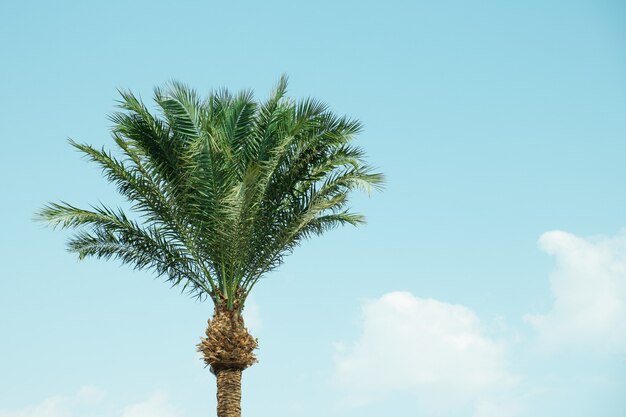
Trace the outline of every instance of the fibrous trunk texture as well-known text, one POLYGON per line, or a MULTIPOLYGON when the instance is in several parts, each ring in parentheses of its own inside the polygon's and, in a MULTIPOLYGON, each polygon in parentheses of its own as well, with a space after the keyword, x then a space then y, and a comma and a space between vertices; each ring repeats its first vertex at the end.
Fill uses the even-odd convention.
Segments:
POLYGON ((218 417, 241 417, 241 380, 242 370, 238 369, 232 369, 225 368, 216 372, 217 386, 217 413, 218 417))
POLYGON ((232 310, 221 308, 216 308, 213 318, 209 320, 206 335, 198 346, 198 350, 203 354, 203 359, 206 364, 216 376, 217 382, 217 417, 241 417, 241 374, 244 369, 256 362, 256 358, 252 351, 257 347, 257 341, 249 333, 244 325, 243 319, 239 313, 238 309, 232 310))

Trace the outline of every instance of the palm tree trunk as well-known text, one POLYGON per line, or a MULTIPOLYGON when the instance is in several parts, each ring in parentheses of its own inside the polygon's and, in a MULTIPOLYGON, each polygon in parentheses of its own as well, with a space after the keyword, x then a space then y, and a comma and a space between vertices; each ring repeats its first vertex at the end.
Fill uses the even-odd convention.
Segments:
POLYGON ((257 341, 248 333, 238 309, 233 311, 222 308, 216 308, 213 318, 209 320, 205 338, 203 338, 198 346, 198 350, 202 353, 206 364, 217 378, 217 417, 241 417, 241 374, 244 369, 256 362, 256 358, 253 351, 257 346, 257 341))
POLYGON ((242 370, 235 368, 225 368, 215 372, 217 381, 217 417, 241 417, 241 380, 242 370))

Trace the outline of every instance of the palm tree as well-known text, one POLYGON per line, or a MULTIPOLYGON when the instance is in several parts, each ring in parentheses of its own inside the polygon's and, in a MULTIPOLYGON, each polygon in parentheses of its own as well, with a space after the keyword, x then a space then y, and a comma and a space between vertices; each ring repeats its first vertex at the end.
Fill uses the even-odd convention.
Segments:
POLYGON ((214 313, 198 349, 217 380, 217 416, 222 417, 240 416, 241 372, 256 361, 254 353, 258 343, 247 331, 241 314, 247 297, 261 276, 279 266, 286 255, 305 239, 344 224, 359 225, 365 219, 346 208, 350 191, 381 188, 383 177, 365 164, 363 151, 349 143, 362 127, 358 121, 334 115, 325 105, 314 99, 295 101, 286 97, 287 79, 283 76, 266 102, 256 102, 250 90, 234 95, 225 90, 212 93, 203 101, 194 90, 173 81, 166 90, 155 88, 154 99, 159 113, 151 113, 141 100, 128 91, 121 91, 120 111, 110 116, 113 123, 112 134, 118 154, 69 140, 71 144, 102 168, 104 175, 130 203, 130 211, 99 204, 84 210, 63 202, 47 204, 37 216, 53 227, 77 229, 68 242, 68 249, 80 257, 113 258, 139 269, 151 269, 171 284, 202 300, 209 299, 214 303, 214 313))

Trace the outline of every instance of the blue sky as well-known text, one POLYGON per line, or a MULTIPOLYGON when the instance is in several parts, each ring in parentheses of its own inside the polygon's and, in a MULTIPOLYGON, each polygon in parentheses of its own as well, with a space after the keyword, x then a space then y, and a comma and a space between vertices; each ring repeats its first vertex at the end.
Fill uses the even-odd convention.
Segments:
POLYGON ((314 96, 365 124, 357 143, 367 150, 369 160, 388 176, 387 190, 371 197, 355 196, 353 206, 367 215, 369 223, 363 228, 337 230, 305 244, 257 286, 245 315, 260 344, 259 363, 244 372, 244 416, 375 416, 391 414, 456 417, 552 417, 557 415, 621 417, 626 414, 626 169, 623 156, 626 150, 626 5, 618 0, 530 2, 481 1, 300 2, 122 2, 1 2, 0 7, 0 77, 3 162, 0 166, 3 182, 0 301, 0 417, 185 417, 214 414, 214 381, 194 350, 211 314, 211 305, 194 302, 150 276, 112 263, 78 260, 64 250, 65 235, 32 222, 33 213, 47 201, 65 200, 80 206, 95 202, 121 203, 114 189, 66 143, 68 137, 98 146, 111 146, 107 114, 113 112, 118 88, 129 88, 149 101, 152 88, 174 78, 205 92, 221 87, 251 89, 264 98, 283 72, 289 75, 291 97, 314 96))

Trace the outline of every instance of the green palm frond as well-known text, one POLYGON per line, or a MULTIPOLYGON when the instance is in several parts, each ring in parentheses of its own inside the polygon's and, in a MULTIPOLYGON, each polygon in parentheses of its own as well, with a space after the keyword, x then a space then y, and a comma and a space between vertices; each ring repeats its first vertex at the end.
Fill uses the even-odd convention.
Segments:
POLYGON ((68 241, 68 249, 81 257, 113 258, 139 269, 150 268, 170 282, 199 297, 209 297, 217 304, 226 303, 227 308, 242 307, 246 296, 261 276, 280 265, 285 257, 303 240, 342 225, 364 224, 364 217, 347 209, 351 192, 355 190, 369 192, 382 186, 383 176, 365 163, 363 149, 350 144, 362 128, 358 121, 334 115, 324 103, 314 99, 295 101, 286 97, 287 77, 282 77, 267 101, 257 101, 249 90, 235 95, 226 90, 216 91, 203 100, 195 91, 180 83, 172 82, 164 89, 155 89, 153 98, 159 112, 153 114, 132 92, 120 91, 119 111, 109 117, 113 123, 112 135, 121 157, 116 157, 109 151, 71 141, 72 145, 103 170, 104 175, 130 203, 135 216, 102 205, 86 210, 63 203, 48 204, 37 216, 54 227, 74 229, 78 232, 68 241))

